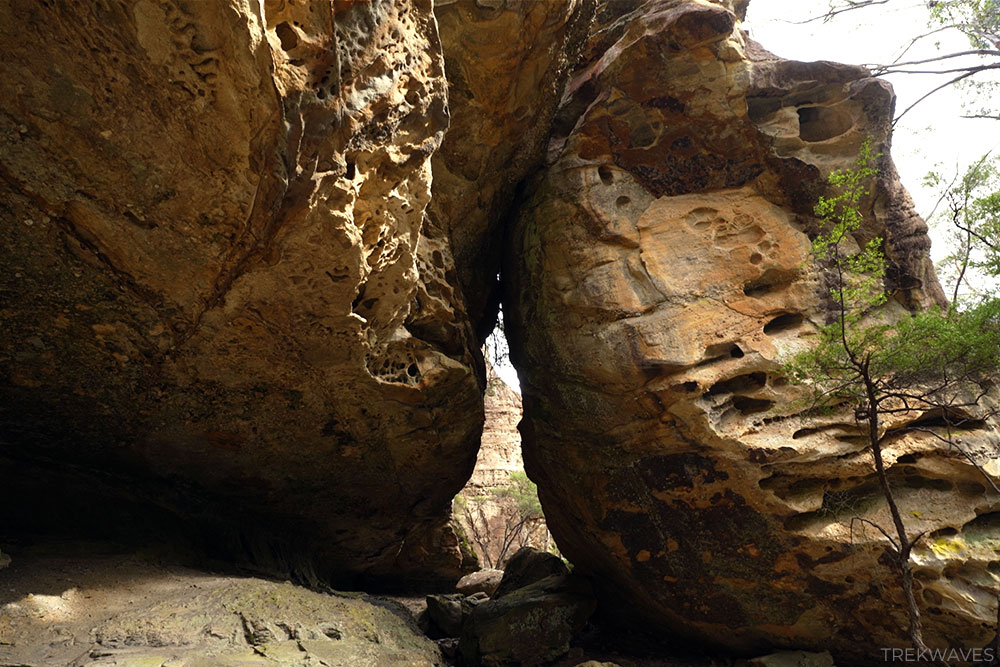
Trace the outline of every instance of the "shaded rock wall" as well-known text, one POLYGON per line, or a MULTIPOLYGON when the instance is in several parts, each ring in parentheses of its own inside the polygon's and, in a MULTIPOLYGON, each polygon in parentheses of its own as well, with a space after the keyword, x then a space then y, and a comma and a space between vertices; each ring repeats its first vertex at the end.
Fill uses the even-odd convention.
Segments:
MULTIPOLYGON (((889 525, 869 454, 851 415, 815 416, 795 405, 801 393, 782 379, 781 360, 806 346, 830 315, 824 276, 810 267, 809 240, 817 226, 811 210, 832 169, 851 167, 866 136, 886 155, 872 195, 861 204, 868 220, 857 241, 884 234, 894 298, 886 308, 889 315, 943 301, 927 252, 926 228, 898 183, 888 155, 892 89, 855 66, 781 61, 746 39, 730 2, 606 3, 557 113, 546 168, 527 187, 506 259, 506 321, 524 398, 524 457, 560 549, 578 569, 599 575, 606 599, 655 626, 746 651, 772 644, 833 650, 868 665, 880 646, 905 644, 906 619, 895 573, 882 560, 886 543, 876 531, 850 531, 853 516, 889 525)), ((932 437, 911 433, 894 439, 888 451, 891 479, 912 531, 931 535, 915 557, 928 639, 934 645, 984 645, 996 605, 988 553, 998 502, 970 462, 932 437), (955 539, 960 551, 949 555, 939 541, 955 539)), ((962 438, 982 463, 995 455, 997 432, 986 424, 962 438)), ((919 417, 912 413, 898 419, 893 428, 919 417)))
POLYGON ((481 341, 492 331, 500 298, 497 282, 504 239, 504 226, 519 183, 540 166, 554 114, 572 64, 576 62, 594 13, 595 0, 566 0, 561 2, 458 0, 436 1, 434 11, 440 25, 448 80, 451 127, 433 161, 434 185, 429 212, 431 233, 449 238, 454 255, 458 281, 462 288, 469 313, 481 341))
MULTIPOLYGON (((94 494, 50 504, 76 506, 107 489, 116 501, 81 516, 148 502, 220 537, 250 541, 226 546, 266 562, 312 551, 327 571, 407 573, 432 577, 457 575, 458 549, 446 522, 451 498, 471 472, 483 416, 477 368, 479 355, 454 281, 447 241, 422 234, 431 181, 430 160, 448 125, 443 59, 430 1, 339 1, 52 3, 16 0, 0 7, 1 74, 8 92, 0 103, 0 199, 3 207, 0 456, 11 473, 0 485, 4 499, 58 495, 70 475, 94 494)), ((43 521, 28 506, 24 523, 43 521)))

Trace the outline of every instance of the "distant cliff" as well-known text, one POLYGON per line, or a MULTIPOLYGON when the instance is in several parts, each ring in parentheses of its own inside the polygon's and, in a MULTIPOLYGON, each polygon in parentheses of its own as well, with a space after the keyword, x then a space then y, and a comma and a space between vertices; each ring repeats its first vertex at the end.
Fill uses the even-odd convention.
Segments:
POLYGON ((486 419, 476 466, 471 477, 456 499, 454 516, 467 540, 484 567, 501 567, 521 546, 532 546, 545 550, 553 546, 538 503, 536 491, 525 475, 521 451, 521 439, 516 427, 522 416, 520 395, 505 383, 488 363, 487 368, 488 381, 484 397, 486 419))

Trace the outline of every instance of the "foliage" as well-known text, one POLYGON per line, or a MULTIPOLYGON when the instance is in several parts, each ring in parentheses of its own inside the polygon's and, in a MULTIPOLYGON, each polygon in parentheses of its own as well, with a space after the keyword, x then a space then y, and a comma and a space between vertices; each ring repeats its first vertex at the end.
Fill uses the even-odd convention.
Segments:
MULTIPOLYGON (((830 293, 836 312, 832 322, 820 329, 817 346, 796 356, 785 368, 792 379, 810 388, 815 403, 851 407, 870 448, 877 480, 894 525, 887 528, 856 516, 852 521, 875 527, 887 541, 889 551, 899 573, 910 620, 909 635, 916 649, 925 650, 909 555, 921 535, 910 537, 890 486, 882 453, 885 440, 902 432, 898 426, 890 429, 885 424, 887 415, 898 415, 911 425, 901 429, 925 432, 959 450, 951 435, 951 428, 983 417, 971 417, 1000 367, 1000 299, 983 299, 966 308, 936 308, 892 318, 884 283, 887 264, 880 237, 861 241, 863 217, 860 205, 876 172, 877 156, 865 141, 854 168, 832 173, 828 182, 839 194, 820 198, 815 210, 821 226, 811 248, 814 260, 833 277, 830 293), (915 415, 936 415, 948 425, 944 435, 920 424, 915 415)), ((968 229, 982 229, 990 223, 991 197, 968 197, 962 220, 968 229)), ((971 243, 963 261, 970 263, 971 243)), ((988 261, 979 264, 990 271, 988 261)))
MULTIPOLYGON (((872 154, 870 142, 864 142, 854 169, 833 172, 828 181, 841 192, 833 197, 822 197, 814 210, 820 219, 820 233, 812 243, 813 258, 835 275, 830 294, 839 312, 834 321, 820 330, 819 345, 795 358, 787 367, 792 378, 811 383, 826 397, 862 401, 868 398, 861 374, 870 375, 880 406, 896 398, 901 409, 954 404, 978 381, 988 378, 1000 365, 1000 300, 982 299, 966 308, 930 309, 893 322, 882 321, 879 311, 889 297, 882 286, 887 262, 881 250, 882 238, 873 238, 859 248, 854 241, 863 221, 858 205, 875 173, 876 155, 872 154)), ((967 228, 985 233, 997 225, 998 194, 974 200, 964 211, 967 228)), ((988 271, 998 272, 996 252, 969 261, 988 271)))
POLYGON ((1000 7, 995 0, 936 0, 928 3, 932 19, 941 25, 952 26, 966 34, 972 46, 977 49, 989 49, 1000 48, 1000 7))
POLYGON ((994 72, 1000 67, 1000 7, 995 0, 934 0, 929 3, 932 25, 936 24, 940 30, 956 29, 965 35, 973 49, 969 54, 977 59, 960 68, 948 67, 941 74, 956 74, 946 85, 954 83, 963 88, 969 101, 966 106, 979 105, 969 110, 968 117, 1000 120, 1000 112, 995 105, 996 96, 1000 91, 1000 82, 994 77, 985 79, 982 74, 994 72))
POLYGON ((995 289, 995 278, 1000 275, 1000 161, 986 154, 968 168, 960 178, 957 174, 949 184, 939 172, 930 172, 925 179, 926 185, 944 189, 938 205, 945 204, 945 208, 936 218, 951 227, 951 244, 954 249, 942 262, 941 271, 953 281, 952 298, 956 304, 961 296, 981 301, 994 291, 983 287, 992 284, 995 289))
POLYGON ((514 502, 519 515, 530 520, 543 519, 543 513, 537 493, 537 486, 527 476, 523 471, 511 471, 510 476, 510 484, 494 490, 494 495, 499 498, 507 498, 514 502))
MULTIPOLYGON (((1000 119, 1000 112, 993 106, 1000 83, 989 75, 1000 69, 1000 7, 995 0, 927 0, 929 30, 911 37, 909 43, 893 62, 868 65, 876 75, 897 74, 939 75, 946 79, 897 115, 897 120, 915 106, 935 93, 952 85, 959 85, 973 92, 972 98, 985 106, 969 113, 966 117, 1000 119), (956 31, 969 39, 971 49, 948 52, 941 49, 939 38, 942 34, 956 31), (907 59, 907 55, 916 44, 933 38, 938 55, 930 58, 907 59)), ((807 21, 821 20, 827 22, 843 14, 875 6, 902 5, 902 0, 830 0, 828 11, 807 21)))
MULTIPOLYGON (((544 519, 535 484, 522 471, 511 471, 507 485, 487 490, 487 494, 468 497, 458 495, 454 502, 454 512, 468 532, 482 559, 485 567, 492 568, 501 566, 518 548, 529 545, 536 532, 543 527, 544 519)), ((550 541, 546 529, 543 544, 533 546, 548 549, 550 541)))
POLYGON ((885 259, 881 250, 882 240, 880 236, 869 240, 860 251, 852 254, 846 250, 860 230, 863 217, 858 207, 861 198, 867 194, 866 185, 877 173, 874 164, 881 155, 873 155, 870 139, 862 144, 854 169, 834 171, 828 178, 830 184, 842 192, 832 197, 820 197, 814 213, 820 218, 821 233, 812 241, 812 253, 817 260, 831 266, 837 274, 838 280, 831 295, 841 307, 848 324, 856 322, 871 309, 885 302, 885 295, 882 286, 885 270, 885 259))

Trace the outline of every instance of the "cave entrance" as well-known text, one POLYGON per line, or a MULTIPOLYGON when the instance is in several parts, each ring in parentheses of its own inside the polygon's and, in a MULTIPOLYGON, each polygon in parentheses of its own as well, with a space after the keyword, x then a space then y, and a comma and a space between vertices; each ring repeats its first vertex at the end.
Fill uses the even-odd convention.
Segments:
POLYGON ((517 375, 511 363, 508 344, 504 332, 502 309, 494 330, 487 338, 483 348, 487 369, 487 384, 484 397, 485 421, 478 457, 472 476, 452 503, 454 520, 466 544, 476 555, 482 568, 503 569, 506 562, 520 547, 529 546, 555 553, 555 544, 548 531, 534 484, 524 473, 520 436, 517 426, 521 418, 521 399, 517 375))

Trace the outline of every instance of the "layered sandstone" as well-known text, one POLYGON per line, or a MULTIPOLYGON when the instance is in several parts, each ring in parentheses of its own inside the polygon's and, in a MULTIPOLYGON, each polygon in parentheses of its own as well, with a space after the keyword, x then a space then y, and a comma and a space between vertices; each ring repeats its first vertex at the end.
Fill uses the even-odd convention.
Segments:
MULTIPOLYGON (((868 221, 857 241, 882 234, 891 266, 889 315, 943 301, 928 255, 929 240, 887 157, 893 96, 889 85, 852 66, 781 61, 746 39, 731 2, 669 1, 606 4, 557 114, 546 168, 527 188, 505 264, 508 332, 524 395, 524 457, 560 549, 579 570, 598 574, 606 597, 652 624, 746 651, 770 644, 831 650, 868 664, 878 647, 905 644, 906 619, 896 576, 885 560, 886 542, 875 529, 859 530, 853 517, 890 525, 868 451, 852 415, 809 413, 782 375, 782 361, 808 346, 829 316, 825 280, 809 263, 809 238, 817 229, 811 210, 832 169, 851 167, 866 137, 885 155, 873 194, 861 204, 868 221)), ((887 450, 891 480, 911 531, 928 533, 914 557, 927 639, 934 646, 985 644, 996 612, 991 550, 1000 540, 998 501, 971 462, 930 435, 910 432, 893 439, 887 450)), ((995 465, 996 430, 984 423, 959 438, 979 462, 995 465)))
POLYGON ((309 553, 325 572, 457 576, 458 542, 446 527, 450 501, 471 471, 483 417, 477 369, 478 351, 457 290, 447 241, 422 233, 431 184, 430 160, 448 125, 443 59, 430 0, 206 2, 47 3, 19 0, 0 7, 4 99, 0 100, 0 193, 3 203, 0 433, 4 503, 24 507, 23 522, 94 523, 131 507, 145 524, 155 505, 184 525, 205 528, 225 549, 269 566, 285 565, 310 578, 309 553))
POLYGON ((520 435, 516 429, 522 415, 521 396, 498 375, 491 364, 487 364, 487 385, 484 395, 485 421, 475 468, 462 493, 475 492, 503 486, 514 472, 523 472, 520 435))

